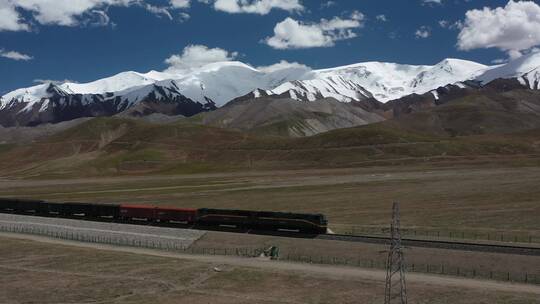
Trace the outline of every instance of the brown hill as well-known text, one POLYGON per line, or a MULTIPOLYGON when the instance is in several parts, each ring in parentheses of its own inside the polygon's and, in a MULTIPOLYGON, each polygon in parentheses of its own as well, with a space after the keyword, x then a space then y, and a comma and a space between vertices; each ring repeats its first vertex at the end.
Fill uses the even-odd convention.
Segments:
POLYGON ((310 102, 299 101, 288 98, 265 97, 256 99, 243 99, 232 102, 221 108, 211 112, 200 114, 202 124, 235 129, 259 134, 298 137, 309 136, 336 129, 345 128, 369 124, 382 121, 384 117, 368 108, 369 104, 357 102, 347 103, 340 102, 334 99, 328 98, 310 102))

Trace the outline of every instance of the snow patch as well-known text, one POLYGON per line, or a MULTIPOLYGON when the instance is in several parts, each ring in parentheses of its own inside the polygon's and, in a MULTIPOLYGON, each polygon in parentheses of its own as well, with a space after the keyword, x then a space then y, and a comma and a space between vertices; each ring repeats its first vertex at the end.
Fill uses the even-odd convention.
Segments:
POLYGON ((431 91, 431 94, 434 96, 435 100, 439 100, 439 95, 437 91, 436 90, 432 90, 434 91, 431 91))

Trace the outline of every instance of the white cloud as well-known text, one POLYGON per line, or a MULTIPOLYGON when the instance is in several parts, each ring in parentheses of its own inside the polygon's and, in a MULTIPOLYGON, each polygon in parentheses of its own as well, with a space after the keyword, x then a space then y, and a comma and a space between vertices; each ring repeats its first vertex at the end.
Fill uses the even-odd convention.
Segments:
POLYGON ((105 26, 109 24, 110 22, 110 18, 105 11, 101 10, 93 10, 89 13, 94 17, 93 19, 89 19, 88 23, 93 26, 105 26))
POLYGON ((61 80, 43 79, 34 79, 33 81, 34 83, 43 84, 53 84, 58 85, 66 83, 78 83, 78 82, 68 79, 61 80))
POLYGON ((420 28, 416 30, 415 35, 417 39, 425 39, 430 37, 431 35, 431 28, 427 26, 421 26, 420 28))
POLYGON ((165 72, 175 72, 184 71, 203 66, 210 63, 228 61, 234 60, 238 56, 238 52, 232 52, 219 48, 209 48, 203 45, 189 45, 183 49, 182 54, 176 54, 169 57, 165 61, 169 66, 165 72))
POLYGON ((225 12, 230 13, 252 13, 256 14, 265 15, 269 13, 273 9, 280 9, 285 10, 290 12, 295 11, 300 11, 304 10, 304 6, 301 4, 299 0, 216 0, 214 3, 214 9, 225 12))
POLYGON ((156 6, 148 4, 146 4, 145 7, 146 10, 159 17, 164 16, 168 18, 169 20, 173 20, 173 18, 171 14, 168 10, 167 7, 156 6))
POLYGON ((257 67, 258 70, 265 73, 271 73, 284 70, 293 69, 303 70, 307 72, 311 70, 311 68, 303 64, 301 64, 297 62, 290 62, 283 60, 279 62, 268 66, 263 66, 257 67))
POLYGON ((170 0, 170 5, 174 8, 189 8, 190 6, 190 0, 170 0))
POLYGON ((2 57, 18 61, 28 61, 33 59, 33 57, 25 54, 14 51, 7 51, 3 49, 0 49, 0 57, 2 57))
POLYGON ((466 18, 464 22, 464 26, 458 36, 458 41, 457 45, 460 50, 470 50, 482 48, 497 48, 501 50, 506 51, 511 58, 519 57, 525 51, 535 46, 540 45, 540 6, 532 1, 527 1, 515 2, 512 0, 504 7, 500 7, 493 9, 487 7, 481 10, 471 10, 466 13, 466 18))
POLYGON ((387 15, 381 14, 376 16, 376 20, 383 22, 387 22, 388 20, 386 16, 387 15))
POLYGON ((461 29, 463 28, 463 24, 462 21, 459 20, 454 22, 453 23, 447 20, 440 20, 438 23, 441 28, 450 29, 450 30, 461 29))
MULTIPOLYGON (((26 31, 30 30, 30 24, 69 26, 86 25, 106 25, 110 23, 110 19, 106 12, 108 7, 114 6, 123 7, 136 6, 141 7, 158 16, 164 16, 172 20, 173 18, 169 10, 184 9, 190 7, 190 0, 169 0, 168 6, 158 6, 146 3, 146 0, 0 0, 0 31, 26 31)), ((186 16, 182 14, 180 20, 186 20, 186 16)))
POLYGON ((422 4, 442 4, 443 1, 441 0, 422 0, 422 4))
POLYGON ((79 24, 78 17, 94 9, 109 6, 128 6, 140 2, 136 0, 54 0, 10 0, 14 5, 19 8, 33 13, 33 18, 41 24, 53 24, 65 26, 74 26, 79 24))
POLYGON ((135 4, 141 4, 144 0, 0 0, 0 31, 4 30, 15 31, 29 30, 31 21, 23 19, 21 12, 28 12, 35 21, 40 24, 47 25, 75 26, 81 23, 91 23, 87 19, 97 18, 99 24, 108 23, 109 18, 103 9, 112 6, 127 6, 135 4))
POLYGON ((185 22, 191 18, 191 17, 188 13, 182 12, 180 12, 178 16, 179 16, 179 21, 181 22, 185 22))
POLYGON ((339 17, 335 17, 329 20, 323 19, 318 23, 303 23, 289 17, 275 26, 274 31, 274 35, 265 39, 266 44, 276 49, 294 49, 320 47, 329 47, 334 45, 336 41, 350 39, 358 36, 352 29, 363 27, 364 14, 356 11, 347 19, 343 19, 339 17))
POLYGON ((28 31, 29 27, 24 21, 17 11, 14 5, 6 0, 0 0, 0 31, 28 31))
POLYGON ((328 8, 334 6, 335 6, 338 4, 334 1, 325 1, 327 2, 323 2, 321 5, 321 8, 328 8))

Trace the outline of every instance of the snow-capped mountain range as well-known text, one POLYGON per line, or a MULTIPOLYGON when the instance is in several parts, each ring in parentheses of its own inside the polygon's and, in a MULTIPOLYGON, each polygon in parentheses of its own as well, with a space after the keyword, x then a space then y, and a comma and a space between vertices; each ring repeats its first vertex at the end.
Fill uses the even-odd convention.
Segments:
POLYGON ((0 124, 12 125, 21 119, 9 119, 13 116, 25 116, 25 125, 39 116, 60 116, 64 118, 47 120, 55 121, 84 116, 103 115, 114 115, 141 103, 151 103, 162 102, 178 104, 173 114, 193 115, 199 112, 215 109, 238 97, 255 98, 270 96, 285 97, 303 101, 310 101, 330 97, 342 102, 359 101, 372 98, 383 103, 413 94, 426 94, 451 83, 460 86, 463 81, 471 80, 484 84, 499 78, 517 78, 522 85, 532 89, 540 89, 540 52, 527 55, 503 65, 489 66, 469 61, 454 59, 446 59, 433 66, 425 65, 421 66, 378 62, 369 62, 327 69, 315 70, 299 67, 285 68, 269 72, 257 69, 243 63, 234 61, 215 63, 187 71, 172 73, 152 71, 147 73, 125 72, 106 78, 87 83, 42 84, 27 88, 18 89, 0 97, 0 124), (63 111, 76 111, 75 115, 57 114, 63 111), (10 120, 9 124, 2 121, 10 120))

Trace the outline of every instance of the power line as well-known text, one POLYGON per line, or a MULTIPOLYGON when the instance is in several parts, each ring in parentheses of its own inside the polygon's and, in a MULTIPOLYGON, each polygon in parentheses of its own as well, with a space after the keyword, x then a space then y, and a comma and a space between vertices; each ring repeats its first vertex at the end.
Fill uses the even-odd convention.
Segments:
POLYGON ((387 274, 386 275, 385 298, 385 304, 407 304, 407 298, 405 278, 405 269, 404 256, 401 243, 400 218, 400 204, 394 201, 393 206, 391 229, 391 245, 387 260, 386 267, 387 274))

